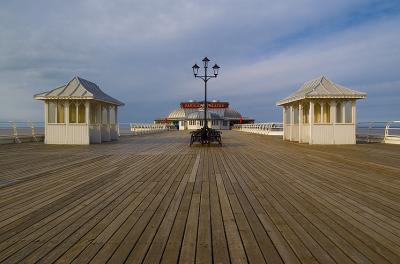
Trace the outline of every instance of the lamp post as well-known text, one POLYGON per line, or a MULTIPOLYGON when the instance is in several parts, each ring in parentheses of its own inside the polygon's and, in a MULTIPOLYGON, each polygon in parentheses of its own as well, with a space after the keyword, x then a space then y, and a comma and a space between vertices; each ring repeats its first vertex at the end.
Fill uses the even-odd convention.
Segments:
POLYGON ((200 67, 196 64, 192 67, 194 76, 195 78, 199 78, 203 80, 204 82, 204 87, 205 91, 204 96, 204 124, 201 133, 201 143, 205 143, 210 141, 208 133, 209 131, 207 121, 207 110, 208 106, 207 99, 207 82, 212 78, 216 78, 218 74, 220 67, 216 64, 212 67, 213 71, 213 75, 209 75, 208 72, 208 64, 210 60, 206 57, 201 61, 203 61, 204 75, 198 75, 198 74, 200 67))

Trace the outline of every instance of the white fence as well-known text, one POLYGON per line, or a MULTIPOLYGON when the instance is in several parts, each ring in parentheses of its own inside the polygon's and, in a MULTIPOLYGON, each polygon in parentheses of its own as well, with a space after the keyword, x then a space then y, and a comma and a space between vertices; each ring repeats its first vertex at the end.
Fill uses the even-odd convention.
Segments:
MULTIPOLYGON (((31 142, 36 142, 44 140, 45 132, 44 122, 18 122, 11 121, 7 122, 0 122, 0 144, 14 143, 31 142)), ((125 136, 140 135, 163 132, 165 131, 176 130, 175 126, 167 124, 156 124, 134 123, 118 123, 118 136, 125 136)))
POLYGON ((374 121, 372 122, 361 122, 357 124, 356 131, 358 141, 371 143, 372 142, 379 142, 391 144, 400 144, 400 121, 374 121))
POLYGON ((44 122, 18 122, 10 121, 8 122, 0 122, 0 143, 11 143, 32 142, 43 141, 44 137, 44 122))
POLYGON ((172 125, 167 124, 163 124, 137 123, 130 123, 130 130, 133 135, 141 135, 157 133, 174 130, 176 130, 176 127, 172 125))
MULTIPOLYGON (((356 131, 358 141, 369 142, 378 142, 394 144, 400 144, 400 121, 385 121, 375 122, 362 122, 357 124, 356 131)), ((11 121, 7 122, 0 122, 0 143, 17 143, 26 142, 43 141, 45 132, 44 131, 44 122, 16 122, 11 121)), ((119 135, 140 135, 163 132, 177 129, 174 125, 161 124, 129 123, 120 123, 118 126, 118 131, 119 135)), ((233 130, 266 135, 283 135, 283 123, 256 123, 254 124, 238 124, 233 126, 233 130)))
POLYGON ((283 134, 283 124, 281 123, 255 123, 253 124, 238 124, 234 125, 232 129, 235 130, 245 132, 260 134, 265 135, 277 135, 282 136, 283 134))

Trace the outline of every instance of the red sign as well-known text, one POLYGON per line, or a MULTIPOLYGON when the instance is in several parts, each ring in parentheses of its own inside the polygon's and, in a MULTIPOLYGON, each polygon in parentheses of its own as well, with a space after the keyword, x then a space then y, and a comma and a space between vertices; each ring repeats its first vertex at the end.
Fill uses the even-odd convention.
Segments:
POLYGON ((203 104, 199 103, 194 103, 191 102, 187 103, 181 103, 181 108, 199 108, 203 106, 203 104))
MULTIPOLYGON (((181 108, 191 108, 189 109, 199 108, 203 107, 203 103, 195 102, 184 102, 182 103, 181 104, 181 108)), ((208 102, 208 108, 228 108, 229 104, 230 103, 224 102, 208 102)))

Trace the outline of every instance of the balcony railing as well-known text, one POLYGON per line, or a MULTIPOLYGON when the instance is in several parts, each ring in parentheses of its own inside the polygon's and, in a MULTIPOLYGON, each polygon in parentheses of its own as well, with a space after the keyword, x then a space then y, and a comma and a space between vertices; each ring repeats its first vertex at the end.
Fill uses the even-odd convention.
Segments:
POLYGON ((400 144, 400 121, 372 121, 370 122, 363 122, 357 123, 356 131, 357 139, 358 141, 370 143, 376 142, 389 143, 400 144))
POLYGON ((44 127, 44 122, 32 122, 22 121, 18 122, 14 121, 9 121, 7 122, 0 122, 0 143, 19 143, 27 141, 43 141, 44 135, 45 134, 44 127))
POLYGON ((245 132, 260 134, 265 135, 283 135, 283 124, 281 123, 256 123, 252 124, 235 124, 232 129, 235 130, 245 132))
POLYGON ((141 135, 157 133, 174 130, 176 130, 176 127, 172 125, 166 124, 162 124, 142 123, 119 123, 119 134, 120 136, 129 135, 141 135))
MULTIPOLYGON (((9 121, 5 122, 0 122, 0 143, 14 143, 43 141, 45 132, 44 122, 14 121, 9 121)), ((356 130, 357 140, 370 143, 376 142, 400 144, 400 121, 373 121, 371 122, 363 122, 357 123, 356 130)), ((142 135, 167 131, 176 130, 176 127, 172 125, 162 124, 130 123, 118 123, 118 133, 120 136, 127 135, 142 135)), ((233 126, 233 130, 266 135, 283 135, 283 123, 256 123, 254 124, 238 124, 233 126)))

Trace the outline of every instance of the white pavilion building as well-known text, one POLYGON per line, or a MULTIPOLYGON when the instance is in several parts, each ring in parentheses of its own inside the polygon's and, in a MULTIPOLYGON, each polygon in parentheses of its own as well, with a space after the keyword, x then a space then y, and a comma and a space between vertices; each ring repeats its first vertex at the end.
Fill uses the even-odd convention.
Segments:
POLYGON ((356 100, 366 98, 366 93, 355 91, 335 83, 323 76, 307 82, 302 85, 300 89, 288 97, 277 102, 277 106, 283 106, 284 140, 295 141, 302 143, 317 144, 356 144, 356 100))
MULTIPOLYGON (((170 124, 175 126, 180 130, 194 130, 202 128, 204 124, 204 101, 197 101, 191 100, 189 101, 180 103, 180 107, 172 111, 165 117, 156 119, 154 122, 157 124, 170 124)), ((229 102, 226 102, 217 100, 207 101, 207 114, 206 118, 208 127, 219 130, 228 130, 235 124, 241 124, 254 123, 254 119, 247 117, 243 117, 238 111, 233 108, 231 108, 229 102)))
POLYGON ((45 144, 82 144, 99 143, 118 139, 118 106, 124 105, 123 103, 106 94, 94 83, 79 77, 75 77, 65 85, 61 86, 50 91, 34 95, 35 99, 44 101, 45 109, 45 144))

